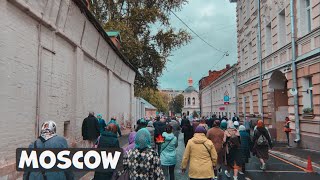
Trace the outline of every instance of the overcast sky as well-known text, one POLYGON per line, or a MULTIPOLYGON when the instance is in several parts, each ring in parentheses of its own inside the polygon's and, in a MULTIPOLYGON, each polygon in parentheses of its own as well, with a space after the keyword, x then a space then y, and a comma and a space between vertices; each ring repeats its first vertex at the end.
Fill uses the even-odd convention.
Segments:
MULTIPOLYGON (((189 0, 189 3, 183 7, 183 10, 175 13, 205 40, 214 46, 224 51, 228 51, 230 55, 228 57, 224 57, 215 67, 213 67, 223 54, 216 51, 198 38, 193 34, 191 34, 193 37, 192 41, 187 45, 173 52, 171 57, 170 57, 162 76, 159 80, 160 89, 169 88, 183 90, 188 86, 187 81, 188 77, 191 75, 194 81, 194 85, 198 90, 198 81, 204 76, 208 75, 209 69, 219 69, 224 68, 226 64, 232 64, 236 63, 237 54, 236 13, 236 3, 229 3, 229 0, 189 0)), ((171 20, 173 26, 176 27, 186 28, 176 17, 172 15, 171 20)))

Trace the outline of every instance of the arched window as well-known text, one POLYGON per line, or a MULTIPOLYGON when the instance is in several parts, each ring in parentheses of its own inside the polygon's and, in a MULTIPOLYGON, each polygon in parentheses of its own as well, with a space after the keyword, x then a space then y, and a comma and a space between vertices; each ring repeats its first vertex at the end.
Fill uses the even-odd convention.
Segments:
POLYGON ((193 96, 192 101, 193 105, 195 105, 195 98, 193 96))
POLYGON ((189 96, 188 98, 188 105, 192 104, 191 103, 191 100, 189 96))

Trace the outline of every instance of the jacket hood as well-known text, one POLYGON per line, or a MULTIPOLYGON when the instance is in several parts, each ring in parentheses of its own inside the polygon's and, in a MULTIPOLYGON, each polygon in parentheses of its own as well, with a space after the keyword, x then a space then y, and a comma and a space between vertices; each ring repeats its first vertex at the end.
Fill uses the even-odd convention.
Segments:
POLYGON ((208 140, 205 134, 203 133, 195 133, 192 139, 192 141, 196 144, 202 144, 208 140))
POLYGON ((173 133, 167 134, 169 133, 165 132, 161 135, 165 138, 165 141, 169 141, 173 139, 175 138, 173 137, 175 137, 173 133))
POLYGON ((129 144, 130 144, 134 143, 136 134, 136 132, 131 132, 129 135, 128 140, 129 144))

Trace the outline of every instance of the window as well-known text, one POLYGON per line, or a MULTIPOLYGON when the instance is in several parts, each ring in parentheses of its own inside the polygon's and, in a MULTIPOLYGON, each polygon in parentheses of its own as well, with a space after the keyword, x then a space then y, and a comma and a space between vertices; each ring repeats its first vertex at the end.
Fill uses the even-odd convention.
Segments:
POLYGON ((244 115, 246 113, 245 110, 246 112, 245 108, 246 104, 244 103, 246 103, 246 99, 245 95, 243 95, 242 102, 242 109, 244 115))
POLYGON ((189 96, 188 98, 188 105, 192 104, 191 103, 191 100, 189 96))
POLYGON ((192 104, 195 105, 195 98, 193 96, 192 100, 192 104))
POLYGON ((285 9, 283 9, 279 14, 279 25, 278 29, 279 39, 279 49, 285 45, 286 43, 286 30, 285 15, 285 9))
POLYGON ((253 64, 251 61, 253 60, 252 55, 252 42, 249 42, 248 45, 248 54, 249 52, 248 57, 249 64, 253 64))
POLYGON ((310 4, 310 0, 306 0, 306 6, 307 20, 307 24, 308 32, 311 32, 311 11, 310 4))
POLYGON ((304 108, 313 108, 313 94, 312 90, 313 86, 312 81, 312 77, 305 77, 302 82, 303 88, 304 89, 303 93, 303 97, 302 101, 304 106, 304 108))
POLYGON ((269 23, 266 27, 265 42, 265 56, 267 56, 272 53, 272 43, 271 39, 272 41, 271 30, 271 23, 269 23))
POLYGON ((254 114, 253 109, 253 99, 252 92, 250 92, 249 98, 250 102, 249 100, 250 106, 250 114, 254 114))

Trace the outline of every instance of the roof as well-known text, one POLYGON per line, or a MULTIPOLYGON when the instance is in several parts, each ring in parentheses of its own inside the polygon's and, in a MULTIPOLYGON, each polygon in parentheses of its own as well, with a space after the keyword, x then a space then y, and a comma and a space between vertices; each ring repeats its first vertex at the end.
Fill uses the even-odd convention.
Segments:
POLYGON ((187 87, 184 91, 186 93, 190 93, 194 91, 198 91, 192 86, 187 87))
POLYGON ((134 70, 137 75, 141 75, 140 74, 137 68, 130 63, 129 61, 120 51, 114 44, 103 28, 94 16, 88 9, 86 5, 83 1, 75 0, 72 1, 78 6, 82 13, 84 13, 88 19, 93 25, 110 46, 116 53, 125 64, 129 66, 132 70, 134 70))
POLYGON ((157 110, 157 108, 155 107, 147 101, 144 99, 140 97, 141 102, 143 103, 145 108, 148 109, 152 109, 157 110))

